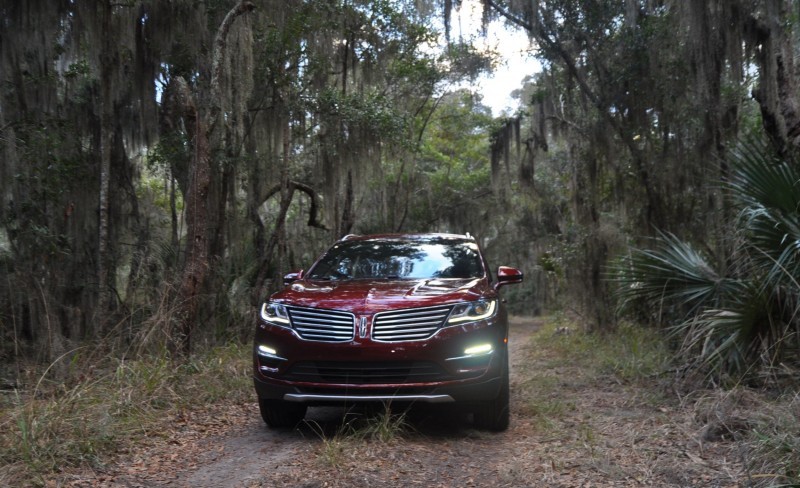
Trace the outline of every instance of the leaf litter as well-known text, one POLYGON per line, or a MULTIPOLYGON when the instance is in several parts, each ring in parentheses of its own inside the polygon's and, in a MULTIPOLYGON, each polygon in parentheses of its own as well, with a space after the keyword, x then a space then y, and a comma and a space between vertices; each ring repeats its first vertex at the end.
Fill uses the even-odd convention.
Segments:
POLYGON ((730 440, 704 441, 694 410, 653 390, 658 385, 634 384, 606 376, 581 374, 579 364, 554 366, 552 358, 540 352, 535 335, 543 323, 540 319, 513 318, 511 331, 512 423, 508 431, 497 434, 472 429, 468 414, 439 409, 413 409, 402 420, 403 426, 387 439, 359 435, 343 427, 351 424, 352 415, 369 417, 370 413, 311 408, 308 420, 293 430, 273 431, 264 427, 254 403, 209 405, 168 418, 143 442, 133 446, 101 470, 64 472, 48 486, 181 487, 296 487, 300 488, 389 487, 628 487, 741 486, 746 479, 736 444, 730 440), (542 390, 545 408, 530 375, 547 376, 551 386, 542 390))

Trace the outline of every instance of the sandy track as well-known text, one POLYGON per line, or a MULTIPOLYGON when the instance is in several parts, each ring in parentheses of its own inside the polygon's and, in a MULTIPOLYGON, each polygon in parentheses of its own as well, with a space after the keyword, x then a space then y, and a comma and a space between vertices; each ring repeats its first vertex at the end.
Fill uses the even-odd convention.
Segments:
POLYGON ((405 432, 387 441, 335 436, 342 428, 345 411, 335 408, 310 408, 306 423, 293 430, 270 430, 263 425, 255 403, 244 405, 220 405, 176 419, 170 432, 154 437, 102 473, 83 474, 62 479, 63 485, 133 487, 328 487, 417 486, 436 487, 469 486, 543 487, 558 486, 736 486, 741 471, 726 445, 703 445, 698 441, 690 418, 675 405, 654 405, 634 389, 612 382, 580 383, 569 369, 557 370, 536 363, 531 336, 539 327, 537 320, 513 318, 510 338, 512 401, 512 425, 506 433, 494 434, 473 430, 467 415, 441 408, 412 410, 407 419, 405 432), (525 395, 530 395, 531 374, 559 382, 556 401, 566 405, 545 429, 541 415, 525 404, 525 395))

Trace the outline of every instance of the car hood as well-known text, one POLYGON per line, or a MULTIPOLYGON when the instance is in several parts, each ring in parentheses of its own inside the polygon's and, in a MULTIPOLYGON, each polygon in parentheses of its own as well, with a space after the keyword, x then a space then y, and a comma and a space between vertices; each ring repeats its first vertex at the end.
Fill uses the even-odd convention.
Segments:
POLYGON ((294 306, 343 310, 358 314, 369 314, 387 310, 441 305, 451 303, 476 300, 482 296, 495 295, 486 278, 477 279, 436 279, 414 280, 361 280, 343 281, 299 280, 272 296, 272 300, 294 306))

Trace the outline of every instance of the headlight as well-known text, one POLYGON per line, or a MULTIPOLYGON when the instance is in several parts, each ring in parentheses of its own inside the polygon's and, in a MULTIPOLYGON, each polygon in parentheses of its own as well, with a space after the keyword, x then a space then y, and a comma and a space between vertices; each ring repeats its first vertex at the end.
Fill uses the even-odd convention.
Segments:
POLYGON ((270 323, 288 326, 290 323, 287 309, 284 305, 272 302, 263 303, 261 310, 261 318, 270 323))
POLYGON ((494 315, 496 308, 497 300, 479 300, 479 301, 463 303, 456 305, 450 315, 448 320, 448 324, 453 324, 470 321, 475 321, 485 319, 494 315))

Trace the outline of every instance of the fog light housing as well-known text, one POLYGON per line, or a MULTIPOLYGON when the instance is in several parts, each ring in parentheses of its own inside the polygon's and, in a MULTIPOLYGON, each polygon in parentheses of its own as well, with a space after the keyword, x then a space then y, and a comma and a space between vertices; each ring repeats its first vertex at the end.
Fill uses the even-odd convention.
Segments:
POLYGON ((273 373, 277 372, 281 364, 286 361, 286 359, 278 355, 276 350, 268 345, 261 344, 256 347, 256 351, 258 358, 259 370, 266 373, 273 373))

